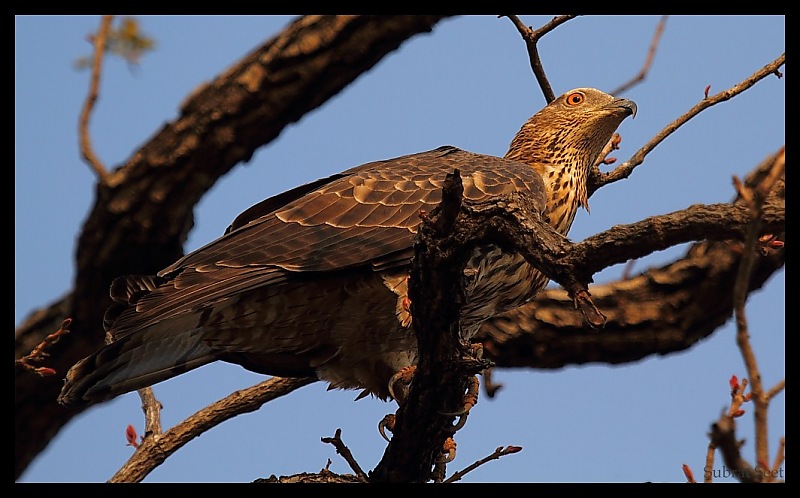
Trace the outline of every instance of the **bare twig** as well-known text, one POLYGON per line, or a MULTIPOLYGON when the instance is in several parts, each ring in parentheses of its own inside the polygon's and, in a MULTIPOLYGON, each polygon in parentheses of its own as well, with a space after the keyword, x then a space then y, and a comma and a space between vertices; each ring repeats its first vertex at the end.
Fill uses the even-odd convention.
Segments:
POLYGON ((55 374, 57 370, 47 367, 37 367, 31 364, 34 362, 41 362, 50 355, 45 351, 60 339, 64 335, 70 332, 69 328, 73 320, 67 317, 62 323, 58 330, 48 335, 28 354, 16 360, 15 363, 26 370, 31 371, 41 376, 50 376, 55 374))
POLYGON ((106 49, 106 41, 112 20, 114 16, 106 15, 101 18, 101 24, 97 34, 93 39, 94 45, 94 50, 92 66, 92 72, 89 91, 82 110, 79 123, 80 147, 82 155, 87 162, 98 175, 102 184, 107 181, 108 173, 105 167, 100 160, 95 154, 91 145, 90 134, 88 129, 90 117, 95 104, 98 98, 99 83, 103 56, 106 49))
POLYGON ((781 437, 775 459, 771 470, 772 470, 769 481, 774 481, 778 476, 783 477, 780 469, 783 464, 785 460, 785 437, 781 437))
POLYGON ((577 16, 569 15, 557 16, 543 26, 536 30, 524 25, 517 15, 508 15, 507 17, 511 20, 525 41, 529 56, 530 64, 539 85, 548 104, 555 99, 555 95, 547 78, 538 53, 537 44, 540 38, 565 22, 577 16))
POLYGON ((139 448, 126 463, 108 482, 139 482, 171 455, 190 441, 204 432, 237 415, 257 410, 264 404, 272 400, 290 393, 317 380, 312 378, 298 378, 290 379, 274 377, 252 387, 237 391, 197 412, 163 434, 145 438, 139 448))
POLYGON ((359 479, 364 482, 368 482, 368 477, 356 461, 348 447, 344 443, 341 438, 341 429, 337 428, 333 437, 324 437, 320 440, 325 443, 331 444, 336 448, 336 452, 344 458, 359 479))
POLYGON ((157 436, 162 434, 161 418, 160 417, 162 405, 155 397, 154 393, 151 387, 147 387, 137 391, 142 402, 141 407, 145 416, 145 437, 151 436, 157 436))
POLYGON ((763 67, 744 80, 730 88, 719 93, 703 99, 660 131, 629 159, 610 172, 590 175, 587 193, 590 197, 598 189, 603 186, 627 178, 631 174, 635 167, 642 163, 646 155, 665 139, 680 127, 702 111, 714 105, 728 100, 750 88, 756 83, 770 75, 782 76, 778 69, 785 64, 785 53, 763 67))
POLYGON ((631 259, 626 262, 620 277, 620 281, 626 281, 630 279, 632 274, 633 269, 637 260, 631 259))
POLYGON ((769 401, 785 389, 785 379, 783 379, 765 393, 765 400, 769 401))
POLYGON ((735 419, 723 413, 718 420, 711 427, 710 440, 720 451, 723 457, 724 462, 732 476, 736 477, 741 482, 760 482, 760 475, 758 471, 754 468, 741 456, 740 451, 741 443, 735 439, 735 419))
POLYGON ((443 482, 448 483, 455 482, 463 478, 468 473, 474 470, 487 462, 498 459, 503 456, 516 453, 522 450, 522 447, 516 446, 508 446, 504 447, 498 447, 493 453, 482 459, 477 461, 460 471, 456 472, 443 482))
POLYGON ((734 311, 737 329, 736 340, 748 373, 754 407, 756 461, 765 462, 769 459, 767 421, 768 400, 764 395, 763 385, 759 368, 749 337, 748 325, 745 309, 748 284, 756 255, 756 246, 760 234, 764 202, 778 178, 783 175, 785 164, 785 152, 777 154, 768 173, 759 184, 750 189, 746 187, 735 177, 734 182, 749 211, 752 218, 747 228, 740 267, 733 288, 734 311))
POLYGON ((704 469, 704 483, 711 483, 713 480, 713 473, 712 471, 714 463, 716 446, 713 442, 709 442, 707 452, 704 469))
POLYGON ((616 158, 608 157, 609 154, 615 150, 619 150, 619 145, 621 142, 621 137, 618 133, 614 133, 609 141, 598 156, 592 168, 594 169, 598 168, 602 164, 612 164, 616 162, 616 158))
POLYGON ((686 478, 688 483, 696 483, 696 481, 693 473, 691 469, 687 464, 683 464, 682 467, 683 472, 686 478))
POLYGON ((612 95, 618 95, 628 90, 637 84, 644 80, 650 68, 660 41, 661 36, 668 16, 662 16, 657 25, 647 53, 645 61, 640 71, 634 77, 611 92, 612 95))
POLYGON ((748 385, 748 381, 745 377, 740 384, 735 375, 731 379, 731 403, 728 412, 728 416, 732 418, 736 418, 744 414, 744 411, 741 407, 745 402, 750 401, 752 397, 752 393, 745 394, 744 392, 748 385))

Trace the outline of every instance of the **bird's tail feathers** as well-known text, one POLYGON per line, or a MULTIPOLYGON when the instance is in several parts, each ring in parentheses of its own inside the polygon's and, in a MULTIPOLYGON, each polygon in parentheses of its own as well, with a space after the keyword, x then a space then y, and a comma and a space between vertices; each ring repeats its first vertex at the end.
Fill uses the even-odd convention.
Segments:
POLYGON ((102 349, 77 363, 68 371, 62 391, 58 398, 60 404, 68 406, 77 406, 90 404, 109 399, 121 394, 147 387, 216 360, 216 353, 201 340, 202 329, 193 329, 176 334, 172 333, 166 334, 162 331, 145 331, 125 337, 108 345, 102 349))

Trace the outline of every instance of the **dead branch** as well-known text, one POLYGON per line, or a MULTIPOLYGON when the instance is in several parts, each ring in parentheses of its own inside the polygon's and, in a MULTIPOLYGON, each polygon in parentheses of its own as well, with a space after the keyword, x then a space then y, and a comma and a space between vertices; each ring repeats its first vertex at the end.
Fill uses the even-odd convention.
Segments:
POLYGON ((531 67, 547 103, 551 102, 555 99, 555 95, 547 78, 538 53, 537 43, 543 36, 565 22, 577 16, 574 15, 567 15, 557 16, 543 26, 536 30, 524 25, 517 15, 508 15, 507 17, 511 20, 525 41, 531 67))
POLYGON ((618 95, 628 90, 645 79, 654 59, 664 28, 668 16, 664 15, 660 19, 657 25, 652 39, 643 65, 639 72, 628 81, 618 87, 611 92, 612 95, 618 95))
POLYGON ((334 437, 324 437, 320 440, 325 443, 331 444, 336 448, 336 452, 342 456, 354 472, 361 482, 368 482, 368 477, 357 462, 349 449, 344 443, 341 438, 341 429, 336 429, 334 437))
POLYGON ((93 39, 94 49, 89 92, 83 106, 79 123, 80 149, 83 157, 99 177, 99 182, 104 183, 108 180, 108 172, 100 159, 96 156, 91 145, 91 139, 88 127, 90 118, 99 94, 99 83, 101 74, 102 60, 107 46, 106 42, 113 16, 106 15, 101 18, 101 25, 93 39))

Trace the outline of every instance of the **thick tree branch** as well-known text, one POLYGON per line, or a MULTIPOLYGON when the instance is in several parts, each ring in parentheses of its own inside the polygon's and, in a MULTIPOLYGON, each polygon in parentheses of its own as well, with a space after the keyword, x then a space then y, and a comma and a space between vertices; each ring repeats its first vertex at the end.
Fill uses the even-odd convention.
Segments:
POLYGON ((455 432, 452 413, 461 408, 470 378, 488 366, 470 355, 470 345, 462 340, 459 322, 463 294, 463 270, 475 241, 463 241, 448 235, 460 224, 463 190, 460 174, 456 171, 448 176, 443 186, 442 203, 423 219, 415 240, 415 253, 409 280, 409 297, 411 301, 412 321, 418 344, 418 363, 408 395, 400 404, 392 437, 382 459, 370 475, 372 482, 426 482, 432 478, 432 468, 441 454, 445 440, 455 432))
MULTIPOLYGON (((729 319, 733 312, 732 291, 742 252, 742 243, 721 240, 730 237, 742 240, 748 221, 747 208, 738 200, 729 205, 693 206, 683 211, 608 230, 582 241, 584 264, 594 272, 604 265, 625 261, 628 255, 598 254, 603 251, 616 252, 614 240, 626 245, 625 237, 639 237, 634 232, 639 229, 652 231, 654 239, 645 243, 656 251, 667 238, 676 243, 690 235, 702 241, 692 245, 684 257, 663 267, 649 269, 639 276, 590 287, 592 299, 608 318, 600 334, 586 327, 580 313, 573 309, 571 300, 562 289, 549 289, 540 294, 534 302, 486 323, 479 337, 483 341, 487 356, 500 367, 558 368, 568 365, 596 362, 615 364, 635 361, 655 354, 662 355, 685 350, 712 333, 729 319), (707 234, 701 230, 709 217, 732 217, 707 234), (692 221, 691 213, 699 213, 698 220, 692 221), (671 227, 661 233, 662 222, 671 227)), ((781 250, 756 258, 747 292, 759 289, 785 263, 785 250, 781 250)), ((777 233, 783 233, 785 225, 785 185, 781 179, 768 201, 775 217, 771 222, 777 233)), ((759 164, 744 182, 748 185, 757 184, 766 174, 780 151, 759 164)))
POLYGON ((47 328, 31 327, 28 321, 15 332, 17 350, 22 343, 36 345, 66 317, 73 318, 71 340, 61 340, 51 352, 51 365, 59 373, 45 380, 19 370, 15 371, 15 477, 19 476, 31 460, 76 412, 59 406, 55 401, 67 368, 103 344, 102 316, 109 302, 108 289, 113 278, 123 274, 154 273, 181 256, 183 244, 191 224, 194 205, 216 181, 238 163, 248 160, 259 147, 271 141, 287 126, 332 97, 415 34, 429 32, 443 16, 303 16, 277 36, 248 55, 216 79, 200 87, 183 103, 179 118, 167 124, 125 164, 109 175, 107 181, 97 185, 95 203, 79 236, 74 294, 81 298, 58 303, 62 312, 47 328))
MULTIPOLYGON (((50 365, 62 375, 71 364, 103 344, 102 315, 108 301, 107 291, 110 280, 121 273, 155 272, 178 257, 191 222, 191 208, 216 179, 277 135, 287 125, 329 98, 411 35, 430 30, 440 16, 389 17, 385 18, 311 16, 298 20, 285 31, 187 99, 180 117, 167 125, 123 166, 110 175, 109 184, 98 186, 97 201, 85 225, 78 249, 78 269, 74 291, 49 307, 36 312, 15 330, 15 358, 23 357, 68 317, 74 318, 70 341, 59 341, 50 365), (170 210, 162 209, 168 199, 170 210)), ((680 261, 629 280, 591 288, 593 301, 610 316, 602 333, 586 331, 582 319, 562 290, 547 291, 532 305, 486 325, 483 337, 488 355, 501 366, 551 368, 590 361, 616 363, 685 349, 713 332, 730 317, 732 307, 728 298, 739 256, 740 245, 724 242, 697 243, 680 261), (673 309, 682 309, 678 318, 673 309)), ((19 369, 15 373, 15 477, 75 413, 54 404, 61 384, 59 375, 44 380, 19 369)), ((784 264, 784 251, 757 259, 748 290, 757 289, 784 264)))
MULTIPOLYGON (((409 291, 419 347, 419 361, 410 392, 398 411, 395 435, 370 479, 380 481, 428 481, 431 467, 450 429, 446 406, 454 406, 463 395, 468 377, 474 372, 475 365, 464 366, 460 359, 468 357, 467 348, 460 340, 459 321, 462 291, 460 275, 472 247, 491 242, 519 252, 532 264, 567 290, 576 305, 580 294, 585 293, 589 305, 593 306, 586 289, 594 274, 608 266, 631 259, 625 254, 633 254, 637 257, 691 240, 741 240, 745 238, 750 222, 750 208, 742 203, 691 206, 685 210, 610 229, 576 244, 570 242, 542 220, 524 195, 514 194, 479 203, 463 202, 460 196, 460 178, 456 170, 454 183, 450 178, 444 185, 441 205, 421 224, 415 245, 415 257, 409 285, 409 291)), ((784 189, 780 188, 765 203, 761 218, 763 230, 781 232, 785 230, 784 189)), ((490 352, 496 353, 498 348, 490 347, 490 352)))

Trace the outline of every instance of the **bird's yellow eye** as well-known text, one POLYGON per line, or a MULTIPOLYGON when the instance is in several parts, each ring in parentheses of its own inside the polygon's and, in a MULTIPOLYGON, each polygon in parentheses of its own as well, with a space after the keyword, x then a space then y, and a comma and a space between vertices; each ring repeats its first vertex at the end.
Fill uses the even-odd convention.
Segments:
POLYGON ((575 92, 570 94, 566 97, 566 103, 571 106, 575 106, 579 105, 584 102, 585 98, 583 94, 579 92, 575 92))

